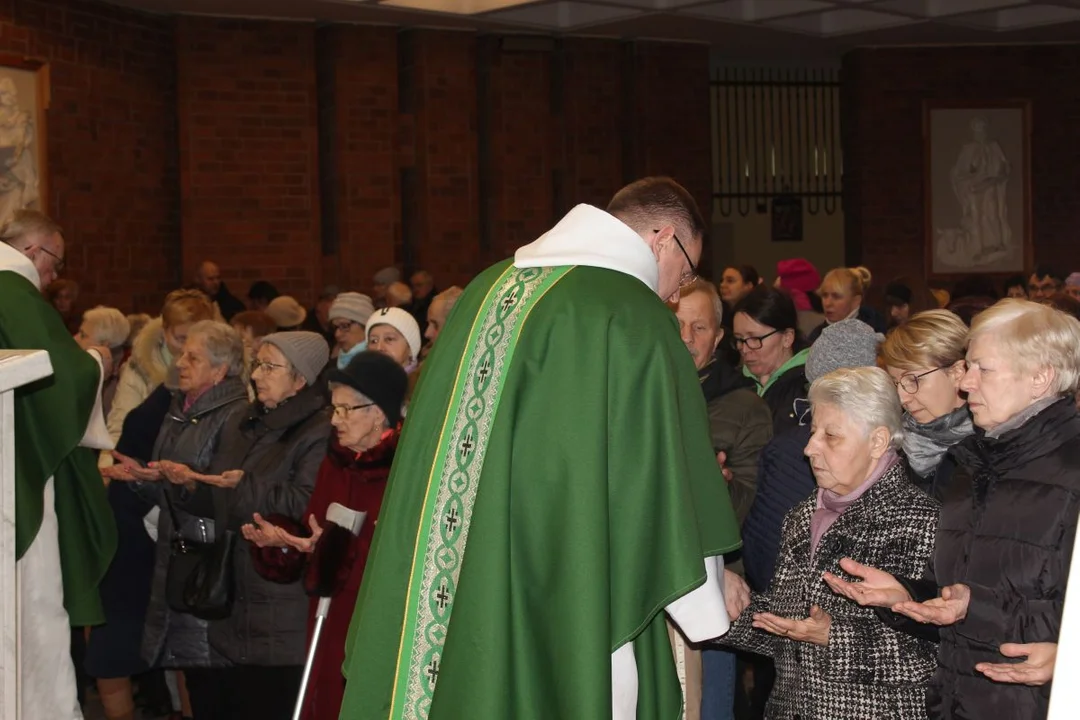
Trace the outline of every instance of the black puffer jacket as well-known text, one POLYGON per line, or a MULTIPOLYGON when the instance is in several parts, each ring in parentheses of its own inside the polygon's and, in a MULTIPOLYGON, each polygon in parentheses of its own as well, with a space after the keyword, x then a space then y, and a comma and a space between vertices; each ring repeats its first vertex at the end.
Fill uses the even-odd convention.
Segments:
MULTIPOLYGON (((330 417, 322 387, 310 386, 273 410, 263 411, 259 405, 251 405, 247 412, 234 418, 223 432, 220 447, 211 464, 211 474, 239 468, 246 474, 233 490, 205 487, 204 492, 223 494, 229 511, 229 527, 239 535, 240 526, 251 521, 256 511, 265 517, 278 514, 300 521, 308 505, 319 469, 325 457, 331 430, 330 417)), ((212 647, 236 664, 278 666, 303 665, 307 631, 308 598, 300 581, 282 585, 263 578, 256 572, 251 555, 251 543, 239 536, 234 550, 235 598, 230 618, 210 623, 209 637, 212 647)))
MULTIPOLYGON (((165 595, 166 581, 174 524, 167 506, 162 503, 159 519, 151 595, 142 639, 142 657, 149 665, 176 668, 222 666, 229 664, 226 659, 209 647, 207 622, 190 615, 175 612, 169 608, 165 595)), ((241 377, 228 378, 199 397, 191 407, 184 411, 184 394, 176 392, 159 434, 152 459, 180 462, 199 472, 205 472, 218 446, 222 429, 236 413, 242 413, 247 404, 247 389, 241 377)), ((161 490, 167 493, 181 525, 181 534, 187 539, 210 543, 214 538, 213 504, 207 502, 205 507, 196 507, 184 491, 162 481, 161 490)))
MULTIPOLYGON (((1058 401, 995 440, 980 431, 953 449, 959 465, 944 503, 938 529, 933 579, 939 587, 962 582, 971 589, 971 599, 965 620, 940 631, 939 665, 929 695, 931 717, 951 720, 978 718, 1040 719, 1047 716, 1050 688, 994 683, 973 669, 978 662, 1010 662, 996 651, 1001 643, 1057 642, 1069 568, 1080 509, 1080 419, 1071 397, 1058 401)), ((927 599, 928 588, 922 587, 918 599, 927 599)))

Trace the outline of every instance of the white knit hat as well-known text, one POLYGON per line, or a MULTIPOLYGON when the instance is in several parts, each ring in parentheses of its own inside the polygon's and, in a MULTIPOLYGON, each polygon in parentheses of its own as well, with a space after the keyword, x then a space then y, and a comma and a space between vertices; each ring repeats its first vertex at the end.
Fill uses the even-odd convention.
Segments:
POLYGON ((370 297, 364 294, 353 292, 339 293, 332 303, 327 317, 331 320, 337 318, 346 319, 364 326, 368 324, 368 319, 374 310, 373 302, 370 297))
POLYGON ((388 325, 398 330, 406 340, 410 348, 412 359, 418 358, 421 348, 421 336, 419 326, 411 314, 399 308, 384 308, 376 311, 370 316, 367 326, 368 334, 376 325, 388 325))

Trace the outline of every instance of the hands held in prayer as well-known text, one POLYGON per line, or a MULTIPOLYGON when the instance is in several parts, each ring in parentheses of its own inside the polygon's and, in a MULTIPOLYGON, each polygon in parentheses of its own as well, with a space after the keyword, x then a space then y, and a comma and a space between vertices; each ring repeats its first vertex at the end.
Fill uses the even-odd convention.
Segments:
POLYGON ((733 479, 733 472, 728 468, 725 465, 727 459, 726 452, 720 451, 717 455, 717 461, 720 468, 725 479, 729 484, 733 479))
POLYGON ((117 480, 125 482, 155 482, 161 480, 161 471, 155 468, 144 467, 136 460, 113 450, 111 454, 117 464, 101 469, 102 476, 110 480, 117 480))
POLYGON ((313 534, 309 537, 303 538, 290 534, 280 527, 267 521, 258 513, 253 513, 254 523, 245 524, 241 528, 241 532, 244 538, 259 547, 291 547, 300 552, 309 553, 313 552, 323 531, 313 514, 309 519, 309 525, 313 534))
POLYGON ((808 618, 799 620, 780 617, 769 613, 758 613, 753 616, 753 627, 764 630, 775 635, 801 642, 807 642, 824 646, 828 644, 831 621, 831 616, 818 606, 814 605, 808 618))
POLYGON ((978 663, 974 668, 996 682, 1022 684, 1033 686, 1043 685, 1052 680, 1056 658, 1057 643, 1033 643, 1025 644, 1007 643, 1000 646, 999 650, 1005 657, 1026 657, 1023 663, 978 663))
POLYGON ((723 592, 726 608, 730 621, 734 622, 739 616, 750 604, 751 600, 749 587, 743 578, 729 570, 724 569, 723 592))
POLYGON ((901 602, 893 606, 893 611, 907 616, 921 623, 943 626, 951 625, 963 620, 966 616, 970 599, 970 588, 962 584, 955 584, 942 588, 941 596, 921 603, 912 601, 901 602))
POLYGON ((829 572, 824 573, 823 579, 833 592, 849 599, 862 606, 891 608, 899 603, 912 600, 906 589, 890 574, 875 568, 861 564, 849 558, 845 558, 840 561, 840 567, 848 574, 859 579, 859 582, 849 582, 829 572))

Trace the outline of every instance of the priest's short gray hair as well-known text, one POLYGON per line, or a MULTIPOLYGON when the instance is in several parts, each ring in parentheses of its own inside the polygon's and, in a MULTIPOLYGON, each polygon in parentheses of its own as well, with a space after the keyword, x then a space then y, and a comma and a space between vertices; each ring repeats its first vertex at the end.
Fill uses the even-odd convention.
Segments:
POLYGON ((32 237, 42 236, 63 235, 61 226, 45 214, 38 211, 27 209, 19 209, 14 212, 11 217, 0 226, 0 241, 21 250, 32 237))
POLYGON ((833 405, 845 415, 860 423, 868 435, 876 427, 885 427, 890 435, 890 447, 898 448, 902 440, 902 409, 894 382, 884 370, 874 367, 840 368, 822 376, 812 383, 809 392, 811 411, 818 405, 833 405))
POLYGON ((188 331, 188 340, 197 339, 204 344, 211 366, 215 368, 223 366, 227 367, 226 377, 242 376, 244 372, 244 344, 241 336, 234 328, 222 322, 210 320, 205 320, 193 324, 188 331))

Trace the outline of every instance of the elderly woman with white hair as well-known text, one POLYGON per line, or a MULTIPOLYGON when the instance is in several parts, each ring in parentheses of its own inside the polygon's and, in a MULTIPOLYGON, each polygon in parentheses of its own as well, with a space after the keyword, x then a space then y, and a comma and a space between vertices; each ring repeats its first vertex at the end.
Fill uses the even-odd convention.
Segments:
POLYGON ((920 720, 926 718, 926 688, 935 667, 934 643, 900 632, 880 622, 874 611, 831 592, 821 579, 824 572, 840 573, 840 560, 849 556, 898 574, 922 572, 932 554, 939 504, 912 484, 896 452, 901 436, 901 410, 893 382, 881 368, 843 368, 816 379, 809 391, 813 432, 805 449, 819 489, 788 513, 784 521, 777 568, 768 592, 747 595, 747 588, 737 576, 725 570, 725 591, 730 615, 738 617, 719 643, 773 657, 776 667, 776 682, 766 708, 766 718, 814 720, 865 720, 869 718, 920 720))
POLYGON ((81 324, 74 336, 77 343, 84 349, 95 347, 108 347, 112 354, 112 374, 102 382, 102 394, 103 412, 107 417, 112 405, 112 400, 115 394, 126 342, 130 332, 130 324, 126 316, 117 309, 103 306, 98 306, 83 313, 81 324))
POLYGON ((1048 712, 1049 692, 1080 503, 1080 419, 1072 397, 1080 380, 1080 321, 1049 307, 1023 300, 1005 299, 974 317, 960 389, 966 392, 976 432, 953 449, 959 466, 950 492, 944 497, 932 569, 921 580, 869 563, 869 568, 845 560, 844 569, 863 580, 857 584, 829 577, 833 589, 862 604, 889 608, 924 625, 940 626, 939 667, 930 686, 930 712, 934 718, 1007 718, 1014 720, 1045 718, 1048 712))

